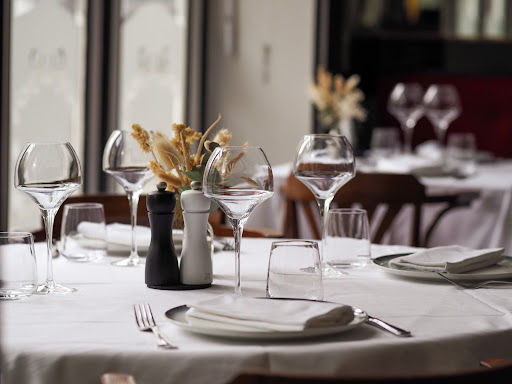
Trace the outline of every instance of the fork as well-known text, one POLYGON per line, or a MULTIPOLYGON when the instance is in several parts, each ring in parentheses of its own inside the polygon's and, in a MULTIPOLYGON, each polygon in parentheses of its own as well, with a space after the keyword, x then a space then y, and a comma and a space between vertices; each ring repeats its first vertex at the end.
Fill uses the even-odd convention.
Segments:
POLYGON ((148 303, 142 304, 134 305, 134 310, 135 318, 137 326, 140 331, 152 331, 156 336, 158 340, 157 344, 159 348, 168 349, 177 349, 178 347, 163 336, 160 332, 159 328, 156 324, 150 305, 148 303))
POLYGON ((494 280, 489 280, 481 282, 475 283, 463 283, 455 281, 449 278, 444 274, 440 272, 436 272, 438 275, 451 283, 461 289, 476 289, 481 288, 487 286, 494 286, 494 288, 503 288, 512 287, 512 281, 494 280))

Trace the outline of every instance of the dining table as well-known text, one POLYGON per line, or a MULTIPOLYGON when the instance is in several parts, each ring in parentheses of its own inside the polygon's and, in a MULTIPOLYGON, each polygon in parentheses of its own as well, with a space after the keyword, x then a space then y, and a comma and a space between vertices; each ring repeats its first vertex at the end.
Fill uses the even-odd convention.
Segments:
MULTIPOLYGON (((97 383, 101 374, 108 372, 123 372, 133 375, 138 383, 228 383, 245 370, 261 370, 299 375, 385 375, 451 373, 477 368, 482 358, 512 358, 512 301, 509 289, 489 288, 473 290, 461 289, 436 276, 421 277, 396 274, 373 261, 363 268, 347 270, 339 276, 323 278, 324 300, 348 305, 411 332, 411 337, 399 337, 363 322, 352 328, 322 336, 288 338, 284 339, 246 338, 238 334, 217 336, 201 334, 173 322, 166 315, 169 310, 234 292, 234 251, 220 250, 212 254, 213 268, 213 283, 210 288, 193 290, 168 290, 148 288, 144 281, 145 267, 120 267, 110 264, 120 257, 109 255, 100 260, 86 263, 74 262, 60 256, 53 260, 55 281, 77 288, 75 293, 46 295, 34 294, 25 300, 0 301, 1 361, 1 382, 5 384, 16 383, 97 383), (158 348, 154 334, 139 331, 136 326, 133 304, 148 303, 161 330, 179 348, 170 350, 158 348)), ((273 239, 248 238, 242 240, 241 263, 242 293, 244 297, 264 297, 270 249, 273 239)), ((391 245, 371 245, 372 261, 380 260, 382 256, 414 251, 412 247, 391 245)), ((39 280, 43 281, 46 273, 45 244, 36 243, 39 280)))
MULTIPOLYGON (((512 255, 512 159, 493 159, 481 163, 477 163, 474 172, 463 177, 454 173, 430 174, 417 174, 419 181, 425 186, 427 196, 439 195, 470 191, 479 193, 479 197, 471 202, 470 206, 452 209, 440 219, 431 235, 427 247, 455 244, 476 248, 504 247, 507 254, 512 255)), ((274 196, 266 201, 252 214, 247 223, 248 226, 265 227, 279 231, 283 230, 284 218, 282 214, 284 210, 284 198, 280 191, 292 169, 291 162, 273 166, 274 178, 274 196)), ((388 233, 383 237, 383 243, 409 245, 411 222, 413 218, 413 207, 407 207, 399 213, 388 233)), ((432 221, 444 207, 442 203, 436 204, 430 203, 422 206, 422 233, 425 234, 432 221)), ((300 237, 307 238, 313 235, 307 224, 307 219, 303 212, 299 212, 300 227, 300 237)), ((356 161, 358 171, 380 171, 391 172, 390 168, 383 170, 368 165, 363 158, 356 161)), ((410 173, 411 171, 405 167, 394 167, 393 173, 410 173)), ((337 192, 343 194, 343 187, 337 192)))

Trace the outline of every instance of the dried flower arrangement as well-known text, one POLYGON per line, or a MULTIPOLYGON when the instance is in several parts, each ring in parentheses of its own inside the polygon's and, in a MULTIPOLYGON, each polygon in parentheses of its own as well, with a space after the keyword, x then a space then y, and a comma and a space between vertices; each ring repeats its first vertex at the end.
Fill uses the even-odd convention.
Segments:
POLYGON ((355 119, 361 121, 366 120, 366 110, 360 105, 364 98, 364 94, 357 86, 360 81, 359 75, 352 75, 346 80, 342 75, 338 74, 334 76, 323 68, 319 67, 317 71, 317 82, 311 85, 310 92, 312 100, 318 111, 318 122, 328 131, 338 129, 338 123, 344 119, 355 119))
POLYGON ((212 141, 206 140, 208 136, 221 119, 220 113, 218 119, 202 134, 183 124, 173 124, 174 137, 170 139, 162 132, 148 132, 136 123, 132 125, 132 135, 138 142, 143 152, 152 153, 154 159, 150 162, 149 167, 157 177, 166 182, 168 190, 178 193, 190 188, 191 181, 202 181, 204 168, 213 150, 218 146, 224 146, 229 144, 232 134, 225 128, 219 130, 212 141), (199 141, 196 152, 192 152, 192 145, 199 141), (203 147, 207 150, 203 153, 203 147))

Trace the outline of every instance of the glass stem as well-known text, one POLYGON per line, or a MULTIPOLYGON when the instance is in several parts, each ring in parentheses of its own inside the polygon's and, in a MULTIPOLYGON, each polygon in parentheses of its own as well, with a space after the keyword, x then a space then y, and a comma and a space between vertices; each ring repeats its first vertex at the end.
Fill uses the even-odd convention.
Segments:
POLYGON ((321 262, 323 262, 323 256, 326 244, 327 227, 328 221, 328 214, 331 202, 334 198, 334 193, 332 196, 326 199, 316 199, 319 207, 322 222, 321 237, 321 253, 320 251, 321 262))
POLYGON ((240 262, 240 250, 243 231, 243 221, 239 219, 231 219, 233 230, 235 242, 235 286, 234 291, 235 289, 235 295, 242 295, 241 289, 241 285, 240 262))
POLYGON ((129 201, 131 218, 131 232, 132 236, 131 241, 131 250, 129 259, 134 263, 138 262, 139 258, 137 250, 136 233, 137 218, 137 214, 139 198, 141 191, 127 191, 127 196, 129 201))
POLYGON ((409 127, 407 123, 402 126, 402 130, 404 134, 404 153, 408 154, 412 153, 412 143, 413 127, 409 127))
POLYGON ((43 220, 45 227, 47 247, 47 275, 45 284, 48 288, 54 286, 53 273, 53 265, 52 267, 53 254, 52 250, 53 244, 53 231, 54 221, 58 208, 51 209, 41 209, 43 220))

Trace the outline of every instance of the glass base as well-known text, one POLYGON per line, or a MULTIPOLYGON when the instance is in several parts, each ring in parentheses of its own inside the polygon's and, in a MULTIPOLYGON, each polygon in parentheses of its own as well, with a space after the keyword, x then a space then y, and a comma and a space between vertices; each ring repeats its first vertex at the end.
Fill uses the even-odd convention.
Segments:
POLYGON ((38 287, 36 293, 39 294, 65 294, 75 292, 78 290, 76 288, 68 287, 60 284, 52 283, 48 283, 48 282, 38 287))
POLYGON ((145 265, 144 261, 140 259, 127 258, 122 260, 113 262, 111 264, 115 266, 128 267, 144 266, 145 265))

